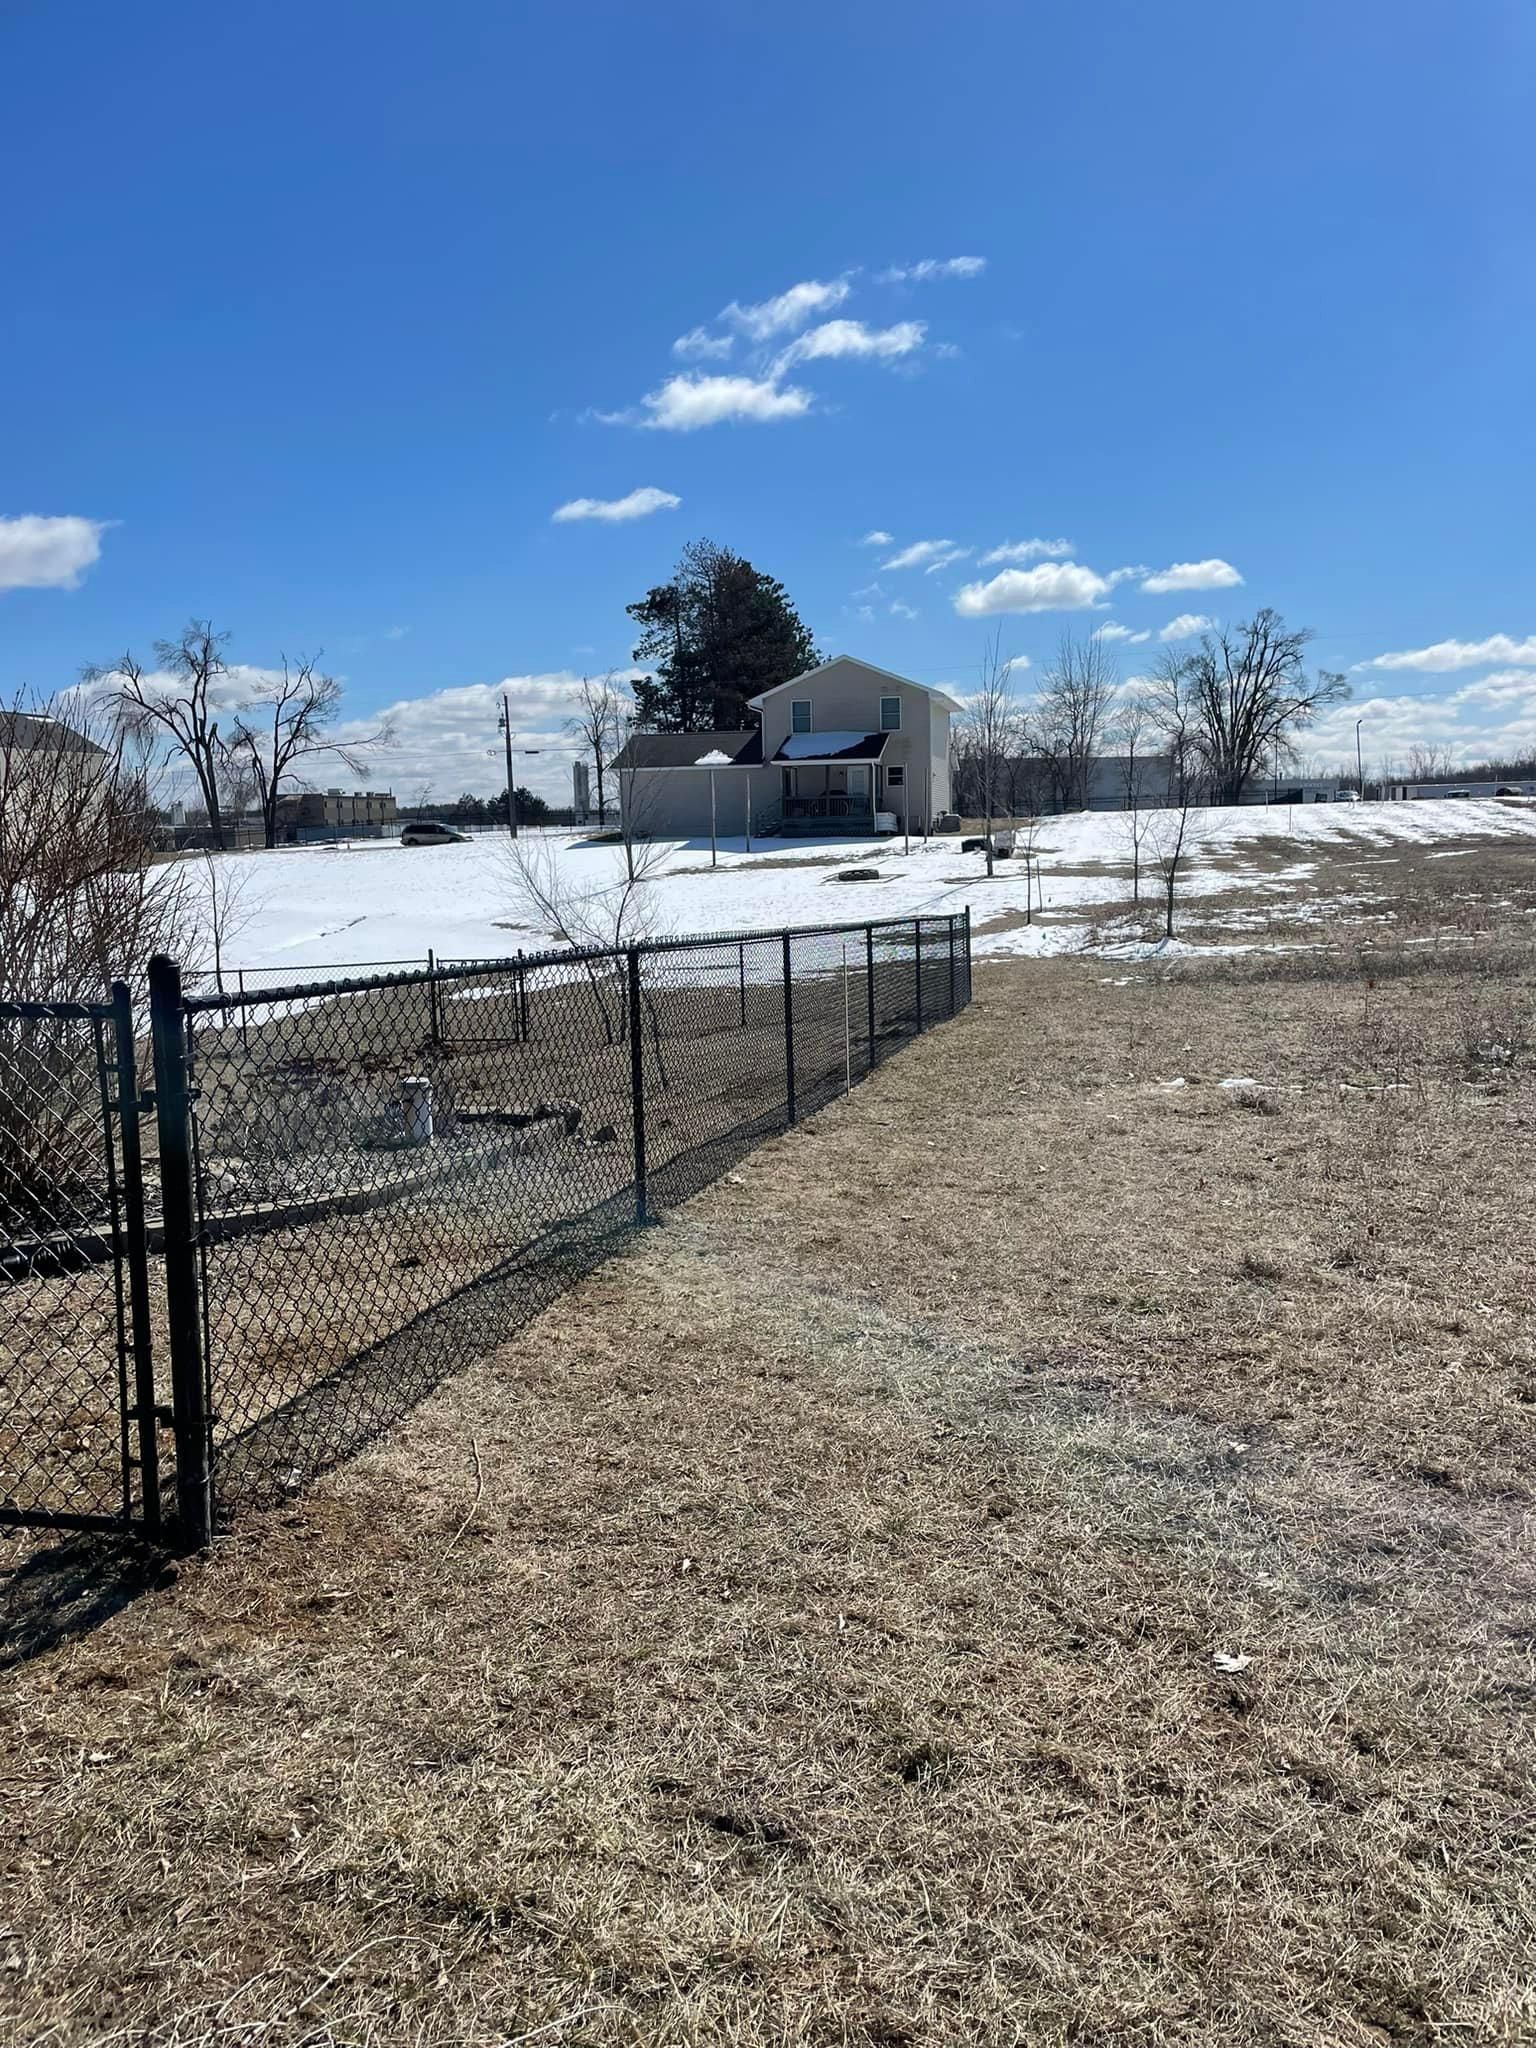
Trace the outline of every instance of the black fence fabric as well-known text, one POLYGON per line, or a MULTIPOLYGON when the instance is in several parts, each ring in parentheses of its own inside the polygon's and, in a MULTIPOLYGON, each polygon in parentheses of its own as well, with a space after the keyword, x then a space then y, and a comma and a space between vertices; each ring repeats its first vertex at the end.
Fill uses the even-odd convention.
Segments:
POLYGON ((150 1314, 131 1013, 125 988, 111 1003, 0 1003, 0 1521, 76 1526, 156 1525, 157 1513, 153 1391, 148 1375, 150 1314))
MULTIPOLYGON (((44 1191, 107 1248, 101 1259, 0 1275, 0 1321, 22 1353, 0 1392, 0 1519, 30 1486, 29 1504, 101 1513, 110 1480, 120 1517, 142 1497, 132 1424, 158 1417, 186 1539, 202 1540, 215 1519, 287 1494, 377 1435, 454 1369, 500 1342, 613 1247, 617 1236, 700 1188, 759 1140, 832 1100, 908 1039, 970 1001, 969 914, 654 942, 608 951, 549 953, 264 988, 201 977, 186 991, 169 962, 151 966, 150 1047, 157 1095, 156 1170, 149 1198, 152 1284, 132 1266, 114 1149, 112 1056, 102 1018, 77 1020, 96 1107, 72 1110, 74 1142, 44 1191), (133 1316, 134 1291, 155 1306, 141 1328, 133 1316), (48 1500, 34 1472, 51 1457, 48 1500)), ((19 1220, 22 1178, 0 1164, 0 1237, 15 1248, 56 1216, 19 1220)), ((5 1115, 5 1025, 0 1011, 0 1118, 5 1115)))

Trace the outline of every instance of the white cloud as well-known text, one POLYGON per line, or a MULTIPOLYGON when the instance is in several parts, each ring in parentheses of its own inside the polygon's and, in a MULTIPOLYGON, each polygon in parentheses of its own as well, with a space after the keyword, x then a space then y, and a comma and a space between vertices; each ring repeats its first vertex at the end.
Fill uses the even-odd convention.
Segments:
MULTIPOLYGON (((221 714, 240 710, 262 701, 282 679, 282 669, 235 662, 210 682, 207 693, 208 708, 221 714)), ((117 696, 127 680, 119 669, 107 670, 87 681, 72 686, 60 695, 74 697, 84 705, 117 696)), ((143 672, 136 687, 148 698, 172 698, 185 694, 186 681, 171 672, 157 669, 143 672)))
POLYGON ((1450 672, 1478 665, 1485 661, 1495 661, 1524 666, 1536 666, 1536 635, 1517 641, 1506 634, 1496 634, 1477 642, 1447 640, 1416 650, 1384 654, 1358 664, 1357 668, 1450 672))
POLYGON ((1025 654, 1017 654, 1008 658, 1004 665, 1005 670, 1010 673, 1016 670, 1020 672, 1029 670, 1032 666, 1030 658, 1025 654))
POLYGON ((1146 565, 1129 565, 1117 568, 1109 573, 1106 580, 1111 589, 1118 587, 1121 583, 1146 576, 1149 572, 1146 565))
POLYGON ((384 630, 383 638, 388 641, 399 641, 408 635, 411 629, 405 625, 393 625, 384 630))
POLYGON ((663 509, 676 509, 682 502, 677 495, 652 486, 638 488, 618 499, 604 500, 587 497, 575 499, 559 506, 550 517, 557 523, 591 520, 621 522, 638 519, 663 509))
POLYGON ((906 356, 921 348, 926 330, 923 321, 904 321, 883 329, 872 329, 861 321, 841 318, 811 328, 791 342, 775 359, 771 371, 776 377, 800 361, 851 358, 887 360, 906 356))
POLYGON ((1536 674, 1518 669, 1511 669, 1492 673, 1451 693, 1445 701, 1452 706, 1467 704, 1484 705, 1494 708, 1530 703, 1536 704, 1536 674))
POLYGON ((917 619, 920 615, 920 611, 899 600, 893 600, 889 607, 891 615, 909 620, 917 619))
POLYGON ((855 600, 866 600, 883 596, 883 589, 877 579, 868 585, 855 590, 852 595, 855 600))
POLYGON ((738 327, 754 341, 762 342, 781 334, 795 331, 808 321, 841 305, 848 296, 851 288, 847 278, 827 282, 811 280, 798 283, 771 299, 749 306, 733 301, 723 309, 720 317, 738 327))
POLYGON ((908 266, 892 266, 877 274, 877 283, 922 282, 943 279, 963 279, 975 277, 985 271, 987 258, 973 256, 961 256, 948 259, 924 259, 908 266))
POLYGON ((1165 643, 1188 639, 1211 628, 1214 622, 1209 615, 1186 613, 1177 616, 1159 630, 1158 639, 1165 643))
POLYGON ((1106 643, 1121 642, 1134 645, 1145 643, 1150 637, 1150 630, 1134 631, 1123 624, 1111 621, 1098 628, 1092 636, 1106 643))
POLYGON ((877 528, 870 531, 863 536, 859 545, 864 546, 883 546, 890 545, 895 537, 890 532, 877 528))
POLYGON ((21 515, 12 517, 0 516, 0 590, 22 588, 76 588, 83 572, 99 559, 104 522, 77 516, 21 515))
POLYGON ((1385 759, 1404 772, 1409 751, 1416 745, 1447 747, 1456 763, 1527 755, 1536 745, 1536 692, 1519 672, 1503 670, 1448 695, 1383 695, 1332 707, 1308 731, 1302 744, 1306 752, 1353 769, 1355 758, 1355 721, 1359 717, 1368 775, 1385 759))
MULTIPOLYGON (((325 779, 341 786, 391 787, 400 802, 415 801, 425 785, 434 800, 450 800, 465 790, 491 795, 504 787, 504 758, 497 725, 504 690, 509 699, 517 753, 514 762, 516 781, 555 802, 570 802, 571 765, 579 750, 565 729, 576 703, 581 677, 568 670, 505 677, 497 682, 450 687, 395 702, 348 720, 337 729, 338 739, 359 738, 388 721, 396 733, 396 746, 371 755, 368 772, 358 779, 328 770, 325 779)), ((642 670, 616 670, 617 681, 630 682, 642 670)))
POLYGON ((920 567, 927 568, 945 565, 968 554, 970 550, 960 549, 949 539, 919 541, 909 544, 880 566, 886 571, 920 567))
POLYGON ((1145 576, 1140 586, 1144 593, 1154 595, 1211 589, 1229 588, 1242 584, 1243 578, 1233 566, 1220 558, 1210 558, 1202 561, 1174 563, 1166 569, 1145 576))
POLYGON ((995 547, 980 557, 981 565, 1018 564, 1041 559, 1060 559, 1072 556, 1074 543, 1066 539, 1033 538, 1019 543, 1008 542, 995 547))
POLYGON ((811 394, 796 386, 781 387, 776 381, 737 375, 677 375, 643 398, 641 410, 598 415, 607 424, 635 424, 644 428, 686 432, 731 421, 767 422, 803 416, 811 408, 811 394))
POLYGON ((672 347, 673 354, 684 359, 723 359, 731 355, 735 339, 732 334, 712 335, 703 326, 697 326, 674 340, 672 347))
POLYGON ((954 598, 954 608, 961 617, 977 618, 1003 613, 1090 609, 1104 598, 1110 586, 1102 575, 1074 562, 1043 563, 1029 570, 1010 569, 1001 571, 988 582, 964 585, 954 598))

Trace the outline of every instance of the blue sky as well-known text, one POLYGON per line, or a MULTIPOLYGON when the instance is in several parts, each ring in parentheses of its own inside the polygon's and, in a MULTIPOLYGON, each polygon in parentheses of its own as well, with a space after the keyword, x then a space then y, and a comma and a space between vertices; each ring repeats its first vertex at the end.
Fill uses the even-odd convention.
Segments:
MULTIPOLYGON (((1363 713, 1373 757, 1413 739, 1536 741, 1536 580, 1532 571, 1536 11, 1523 0, 1038 5, 469 4, 12 2, 0 17, 0 147, 7 159, 0 328, 0 688, 65 686, 80 665, 212 614, 248 664, 323 646, 359 722, 393 706, 402 746, 375 778, 446 794, 496 781, 491 686, 511 676, 520 730, 557 732, 569 676, 628 661, 626 603, 665 575, 683 541, 707 533, 783 579, 821 642, 925 680, 965 683, 993 626, 1038 672, 1064 626, 1113 629, 1126 675, 1176 621, 1272 605, 1317 629, 1316 657, 1335 668, 1410 656, 1354 675, 1357 703, 1323 738, 1339 748, 1363 713), (650 508, 630 518, 552 517, 578 499, 611 506, 639 491, 650 508)), ((530 780, 566 779, 551 753, 530 780)))

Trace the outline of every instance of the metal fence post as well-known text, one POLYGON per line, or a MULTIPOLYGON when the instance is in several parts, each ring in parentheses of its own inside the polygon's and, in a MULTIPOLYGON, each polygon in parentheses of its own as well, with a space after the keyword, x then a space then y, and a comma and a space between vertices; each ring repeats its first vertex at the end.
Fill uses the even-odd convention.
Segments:
POLYGON ((524 956, 524 949, 518 948, 519 965, 516 972, 519 1034, 521 1042, 526 1043, 529 1037, 526 970, 522 963, 524 956))
POLYGON ((240 968, 237 972, 237 987, 242 1000, 239 1014, 242 1049, 249 1050, 249 1012, 243 1001, 245 991, 244 970, 240 968))
POLYGON ((948 959, 949 981, 949 1013, 952 1018, 956 1011, 956 941, 955 918, 951 913, 948 918, 948 959))
POLYGON ((964 909, 965 1002, 968 1006, 972 998, 972 957, 971 942, 972 938, 971 909, 968 903, 964 909))
POLYGON ((915 1030, 919 1035, 923 1029, 922 944, 921 918, 916 916, 913 920, 914 942, 915 1026, 915 1030))
POLYGON ((743 941, 738 947, 739 963, 739 1006, 741 1027, 745 1029, 747 1022, 747 1010, 745 964, 745 945, 743 941))
POLYGON ((438 986, 436 976, 436 961, 434 948, 427 949, 427 960, 430 1032, 430 1042, 434 1048, 440 1048, 442 1041, 438 986))
POLYGON ((868 1040, 868 1065, 872 1069, 875 1063, 876 1051, 876 998, 874 936, 872 924, 865 924, 867 1032, 868 1040))
POLYGON ((793 985, 791 942, 789 934, 785 932, 782 937, 782 952, 787 1123, 793 1125, 797 1120, 796 1081, 794 1042, 793 985))
POLYGON ((155 1080, 164 1241, 165 1278, 176 1458, 176 1489, 181 1540, 189 1547, 202 1548, 211 1540, 213 1517, 210 1435, 199 1296, 197 1230, 185 1021, 179 968, 173 960, 158 954, 149 963, 150 1016, 155 1080))
POLYGON ((640 949, 638 945, 630 945, 627 956, 628 996, 633 1135, 635 1202, 635 1218, 638 1225, 647 1222, 647 1185, 644 1042, 640 1026, 641 986, 640 949))
POLYGON ((126 982, 112 983, 116 1091, 121 1150, 124 1231, 127 1239, 127 1260, 134 1369, 134 1410, 141 1489, 141 1520, 147 1535, 157 1537, 160 1529, 160 1507, 157 1424, 151 1328, 151 1316, 140 1121, 140 1103, 131 998, 126 982))

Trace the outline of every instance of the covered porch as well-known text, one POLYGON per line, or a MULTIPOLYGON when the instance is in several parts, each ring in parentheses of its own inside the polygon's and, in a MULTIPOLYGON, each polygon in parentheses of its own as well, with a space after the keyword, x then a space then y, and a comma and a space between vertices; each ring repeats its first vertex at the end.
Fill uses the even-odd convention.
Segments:
POLYGON ((792 735, 774 757, 781 774, 780 821, 784 834, 868 836, 881 828, 878 819, 885 808, 881 760, 889 735, 882 733, 837 733, 792 735))

